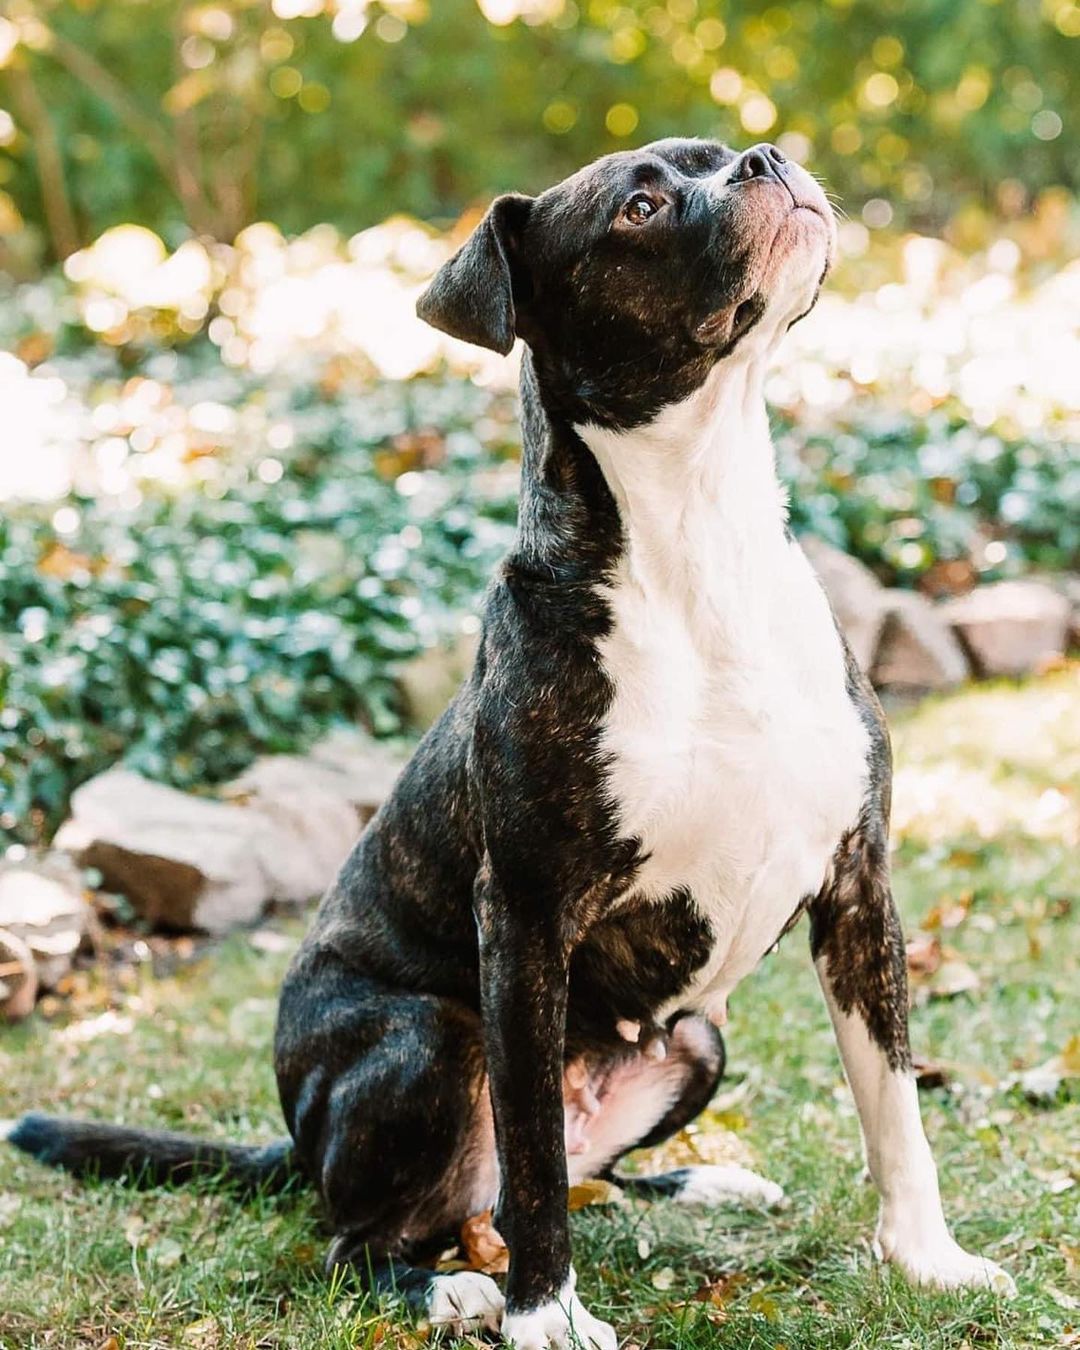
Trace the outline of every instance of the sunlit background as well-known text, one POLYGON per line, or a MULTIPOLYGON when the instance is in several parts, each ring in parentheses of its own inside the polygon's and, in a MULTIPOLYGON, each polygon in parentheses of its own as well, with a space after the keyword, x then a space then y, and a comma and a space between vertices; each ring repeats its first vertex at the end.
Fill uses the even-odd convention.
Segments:
POLYGON ((790 333, 768 386, 784 475, 795 484, 794 521, 864 560, 884 582, 943 596, 988 580, 1075 569, 1080 538, 1080 135, 1080 8, 1074 0, 900 4, 604 0, 10 0, 0 20, 0 410, 0 612, 0 829, 19 847, 49 837, 75 784, 119 759, 185 788, 222 781, 262 750, 300 748, 342 717, 390 734, 417 725, 398 673, 425 651, 468 642, 484 577, 512 535, 516 474, 515 363, 446 339, 414 318, 414 297, 498 190, 537 191, 596 154, 671 133, 719 136, 739 146, 768 137, 824 177, 838 204, 842 261, 815 313, 790 333))

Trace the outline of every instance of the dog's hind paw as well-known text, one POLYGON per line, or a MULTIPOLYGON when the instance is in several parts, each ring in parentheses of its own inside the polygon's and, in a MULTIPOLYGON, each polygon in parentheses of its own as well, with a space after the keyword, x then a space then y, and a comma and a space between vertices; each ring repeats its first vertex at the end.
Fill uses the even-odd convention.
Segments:
POLYGON ((1012 1277, 994 1262, 967 1252, 948 1235, 936 1244, 916 1247, 909 1251, 895 1246, 886 1247, 879 1237, 874 1244, 875 1255, 897 1267, 911 1283, 921 1287, 943 1290, 984 1289, 1007 1298, 1015 1296, 1017 1289, 1012 1277))
POLYGON ((574 1292, 574 1273, 557 1297, 530 1311, 507 1313, 503 1320, 501 1331, 503 1341, 519 1350, 617 1350, 618 1340, 613 1327, 590 1314, 574 1292))
POLYGON ((777 1209, 787 1203, 782 1187, 752 1171, 737 1165, 705 1165, 690 1166, 680 1171, 684 1178, 682 1186, 672 1197, 678 1203, 694 1205, 735 1205, 777 1209))
POLYGON ((483 1329, 498 1331, 504 1308, 504 1298, 497 1284, 488 1276, 477 1272, 463 1271, 435 1276, 428 1292, 427 1319, 432 1327, 447 1328, 456 1336, 483 1329))

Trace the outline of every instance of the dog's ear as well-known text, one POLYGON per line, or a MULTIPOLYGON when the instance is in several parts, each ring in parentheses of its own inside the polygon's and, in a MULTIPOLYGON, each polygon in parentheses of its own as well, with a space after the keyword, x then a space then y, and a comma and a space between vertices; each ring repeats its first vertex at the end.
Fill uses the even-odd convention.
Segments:
POLYGON ((452 336, 503 354, 509 353, 514 343, 516 323, 515 282, 520 292, 522 274, 521 237, 534 199, 514 193, 498 197, 463 246, 443 265, 417 301, 416 312, 425 322, 452 336))

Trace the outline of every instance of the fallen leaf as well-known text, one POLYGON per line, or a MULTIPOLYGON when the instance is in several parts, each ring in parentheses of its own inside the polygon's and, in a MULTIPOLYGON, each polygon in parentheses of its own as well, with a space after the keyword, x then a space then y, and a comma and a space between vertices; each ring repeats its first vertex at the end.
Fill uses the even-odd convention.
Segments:
POLYGON ((1060 1053, 1050 1058, 1042 1064, 1019 1074, 1012 1082, 1017 1082, 1026 1095, 1035 1099, 1044 1100, 1055 1097, 1062 1082, 1067 1079, 1080 1077, 1080 1034, 1074 1034, 1068 1040, 1060 1053))
POLYGON ((506 1273, 509 1268, 509 1252, 505 1243, 493 1224, 491 1209, 467 1220, 460 1229, 461 1244, 467 1267, 489 1274, 506 1273))
POLYGON ((696 1301, 708 1303, 713 1307, 722 1308, 726 1305, 739 1286, 745 1282, 746 1276, 741 1273, 734 1273, 708 1282, 700 1286, 693 1296, 696 1301))
POLYGON ((945 1065, 931 1059, 918 1055, 912 1055, 912 1066, 918 1087, 924 1089, 938 1088, 946 1085, 950 1080, 950 1072, 945 1065))
POLYGON ((929 982, 930 998, 951 998, 963 993, 972 992, 979 988, 980 982, 978 975, 968 963, 957 958, 951 958, 943 962, 929 982))
POLYGON ((771 1323, 780 1322, 782 1315, 779 1306, 771 1296, 764 1292, 759 1292, 752 1294, 747 1304, 751 1311, 759 1314, 771 1323))
POLYGON ((251 946, 260 951, 273 954, 292 951, 296 944, 293 939, 272 929, 258 929, 251 934, 249 939, 251 946))
POLYGON ((207 1317, 190 1324, 183 1330, 181 1337, 184 1344, 198 1347, 198 1350, 215 1350, 220 1343, 220 1329, 215 1319, 207 1317))
POLYGON ((940 941, 935 937, 921 932, 909 939, 906 945, 907 964, 909 976, 915 978, 928 976, 936 971, 941 964, 942 954, 940 941))
POLYGON ((165 1269, 173 1268, 183 1260, 185 1253, 184 1249, 180 1243, 173 1239, 164 1238, 152 1244, 148 1251, 149 1258, 157 1265, 165 1269))
POLYGON ((624 1193, 617 1185, 605 1180, 596 1178, 583 1181, 570 1188, 568 1207, 571 1212, 593 1205, 610 1205, 620 1203, 624 1197, 624 1193))
POLYGON ((907 942, 906 950, 909 981, 913 1002, 923 1002, 928 999, 947 998, 976 990, 980 985, 979 977, 972 967, 953 950, 942 945, 937 937, 929 934, 918 934, 907 942))
POLYGON ((929 911, 920 924, 923 930, 930 932, 942 929, 948 930, 957 928, 968 918, 973 900, 971 893, 957 898, 950 897, 940 902, 929 911))
POLYGON ((54 543, 38 562, 39 573, 53 580, 68 581, 77 577, 89 577, 93 570, 93 561, 89 556, 72 550, 62 543, 54 543))

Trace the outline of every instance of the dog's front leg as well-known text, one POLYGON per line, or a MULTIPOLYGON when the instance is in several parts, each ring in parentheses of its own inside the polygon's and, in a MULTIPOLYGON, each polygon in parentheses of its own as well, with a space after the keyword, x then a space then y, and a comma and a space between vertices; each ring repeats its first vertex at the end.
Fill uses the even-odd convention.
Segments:
POLYGON ((861 1121, 867 1164, 882 1200, 874 1251, 898 1266, 914 1283, 942 1288, 987 1287, 1006 1294, 1015 1291, 1011 1278, 994 1263, 966 1252, 951 1236, 942 1208, 936 1167, 922 1125, 908 1040, 908 1007, 905 945, 889 882, 884 831, 864 825, 847 839, 838 855, 830 881, 810 908, 812 952, 861 1121))
POLYGON ((613 1329, 587 1312, 576 1295, 570 1252, 562 1082, 569 951, 556 914, 512 902, 486 867, 477 885, 476 909, 479 932, 482 1016, 500 1171, 500 1192, 496 1222, 511 1252, 502 1335, 520 1350, 555 1350, 580 1344, 587 1350, 614 1350, 617 1342, 613 1329))

